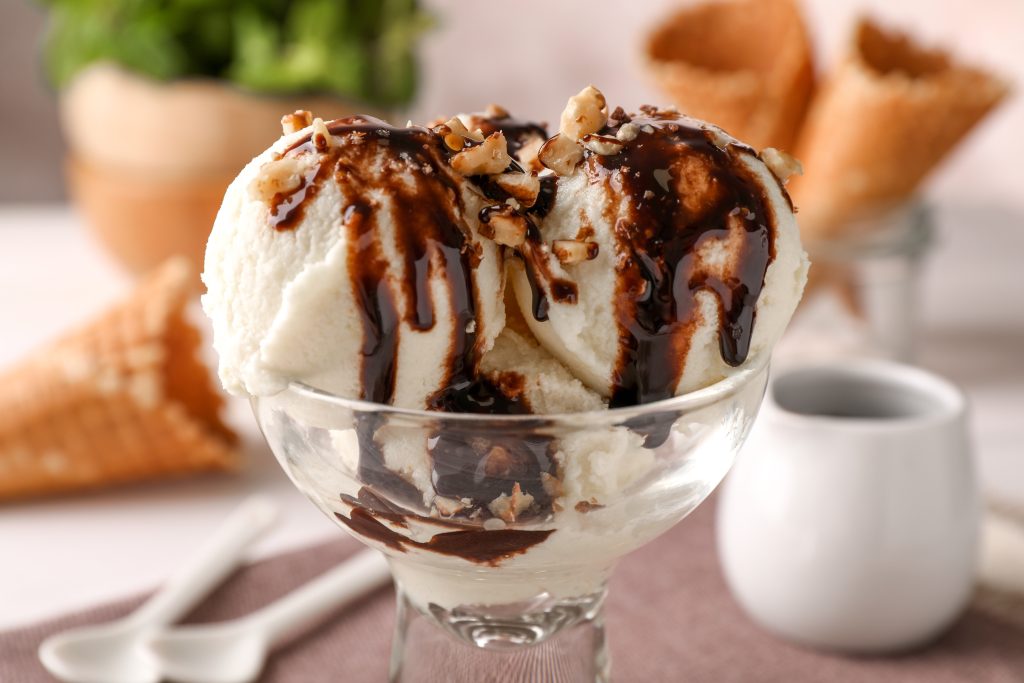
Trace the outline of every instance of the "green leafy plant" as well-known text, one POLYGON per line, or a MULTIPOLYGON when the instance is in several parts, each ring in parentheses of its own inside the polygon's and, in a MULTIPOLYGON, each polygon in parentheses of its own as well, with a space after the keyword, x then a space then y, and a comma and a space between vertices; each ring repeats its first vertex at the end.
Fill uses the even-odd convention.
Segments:
POLYGON ((51 13, 45 48, 47 70, 53 83, 62 87, 87 65, 108 60, 140 74, 163 80, 201 76, 225 79, 259 93, 325 92, 381 106, 404 105, 414 96, 417 79, 415 49, 419 37, 432 21, 415 0, 42 0, 51 13))

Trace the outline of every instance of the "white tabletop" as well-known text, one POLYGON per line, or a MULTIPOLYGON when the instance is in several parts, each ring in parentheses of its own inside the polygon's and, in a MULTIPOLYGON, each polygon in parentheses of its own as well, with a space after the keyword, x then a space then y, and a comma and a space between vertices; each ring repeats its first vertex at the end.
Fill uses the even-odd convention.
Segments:
MULTIPOLYGON (((248 464, 239 475, 206 476, 168 483, 155 483, 76 496, 0 506, 0 628, 20 624, 150 587, 166 576, 240 499, 251 492, 261 492, 279 501, 284 510, 282 523, 256 550, 257 556, 300 545, 340 533, 290 485, 260 438, 244 401, 230 403, 230 419, 244 440, 248 464)), ((923 298, 924 330, 921 363, 961 383, 974 402, 973 429, 983 485, 989 495, 1024 505, 1024 303, 1024 275, 1019 256, 1024 253, 1024 214, 1005 208, 940 203, 937 210, 939 243, 928 264, 923 298)), ((56 208, 0 208, 0 321, 0 365, 6 365, 76 321, 86 319, 129 288, 129 279, 93 244, 70 209, 56 208)))

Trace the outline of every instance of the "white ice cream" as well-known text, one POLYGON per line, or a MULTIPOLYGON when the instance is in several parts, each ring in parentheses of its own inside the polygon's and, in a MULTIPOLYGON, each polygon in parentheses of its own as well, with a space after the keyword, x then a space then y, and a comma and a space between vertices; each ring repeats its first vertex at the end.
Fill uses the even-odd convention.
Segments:
MULTIPOLYGON (((720 293, 698 287, 692 318, 665 328, 685 351, 666 360, 679 366, 667 395, 718 390, 723 400, 663 421, 658 435, 633 421, 601 419, 623 378, 624 315, 635 302, 624 297, 622 283, 639 259, 621 233, 647 199, 587 171, 646 142, 645 131, 609 126, 603 96, 591 87, 572 100, 562 119, 561 139, 540 149, 538 128, 495 112, 452 119, 436 129, 376 129, 364 120, 315 124, 283 137, 246 167, 228 189, 208 244, 203 305, 213 322, 222 382, 232 393, 271 397, 266 403, 305 428, 327 431, 329 439, 310 439, 281 461, 300 489, 372 545, 391 550, 397 579, 421 607, 530 600, 541 593, 565 599, 597 592, 616 558, 660 533, 692 509, 727 471, 737 439, 755 410, 764 383, 730 386, 738 372, 762 365, 800 299, 808 268, 793 213, 779 181, 757 155, 712 126, 659 112, 644 113, 706 134, 764 206, 759 229, 769 231, 773 256, 761 272, 740 271, 754 223, 737 208, 680 260, 693 273, 733 286, 745 276, 762 290, 742 305, 754 313, 745 358, 731 366, 723 357, 720 293), (477 413, 528 412, 543 416, 579 413, 529 435, 501 425, 460 432, 435 417, 352 415, 302 392, 278 393, 296 381, 337 394, 417 410, 469 404, 477 413), (430 540, 454 526, 483 532, 510 529, 551 531, 542 541, 494 562, 430 550, 430 540), (544 208, 519 194, 541 186, 530 169, 542 162, 559 174, 547 177, 555 200, 544 208), (471 283, 471 302, 461 301, 456 287, 464 274, 471 283), (509 148, 494 149, 496 141, 503 126, 507 127, 509 148), (546 320, 536 314, 537 294, 546 296, 546 320), (359 498, 364 494, 388 500, 386 510, 359 498), (434 402, 444 392, 462 392, 452 404, 434 402), (559 281, 573 290, 573 296, 557 295, 559 281), (368 482, 368 462, 380 477, 368 482), (484 389, 482 404, 469 385, 484 389)), ((718 212, 716 181, 692 168, 686 152, 653 169, 664 192, 677 194, 682 205, 707 203, 718 212)), ((283 418, 280 425, 260 418, 271 444, 294 439, 283 418)))
MULTIPOLYGON (((624 191, 615 179, 605 185, 589 172, 586 160, 573 171, 559 178, 558 193, 551 212, 540 222, 545 240, 578 240, 582 228, 593 233, 585 239, 598 244, 597 258, 563 266, 552 252, 546 255, 549 270, 557 277, 578 284, 578 300, 566 303, 549 296, 548 321, 539 321, 531 313, 532 292, 523 268, 513 269, 512 286, 526 320, 539 342, 591 388, 606 397, 613 395, 622 336, 617 317, 616 298, 619 294, 620 269, 640 268, 620 236, 620 222, 629 221, 635 205, 647 200, 624 191)), ((802 248, 794 213, 778 179, 759 157, 717 128, 679 115, 670 120, 706 130, 717 147, 729 150, 751 175, 765 200, 776 255, 765 271, 763 288, 756 302, 753 330, 746 362, 756 363, 769 354, 784 330, 800 300, 807 276, 808 260, 802 248)), ((699 310, 694 327, 679 331, 689 340, 674 393, 681 394, 713 384, 738 370, 724 361, 719 345, 720 314, 718 302, 711 290, 696 293, 699 310)), ((718 238, 703 241, 691 256, 700 266, 725 278, 732 276, 735 232, 727 232, 718 238)), ((682 154, 674 166, 653 171, 665 174, 664 183, 681 196, 684 203, 708 190, 687 163, 693 158, 682 154)), ((642 130, 625 143, 625 154, 631 145, 648 144, 642 130)))
MULTIPOLYGON (((434 308, 434 325, 426 331, 409 324, 409 298, 403 295, 403 286, 415 277, 401 257, 402 248, 396 229, 397 214, 390 185, 440 182, 439 175, 460 189, 461 204, 451 201, 469 245, 480 252, 479 264, 471 271, 477 303, 475 330, 481 353, 489 349, 504 325, 503 289, 503 259, 495 242, 478 237, 478 215, 485 199, 458 175, 437 163, 427 175, 412 161, 400 158, 392 149, 374 140, 360 141, 352 134, 333 136, 332 145, 343 161, 351 154, 360 164, 344 173, 330 173, 314 197, 303 202, 301 220, 288 230, 275 230, 271 208, 258 189, 260 183, 272 182, 278 157, 296 142, 311 136, 311 127, 283 137, 246 166, 228 188, 208 242, 203 279, 208 289, 202 304, 213 325, 221 381, 231 394, 265 395, 281 391, 290 381, 300 381, 342 396, 364 397, 360 378, 365 328, 350 269, 366 249, 345 224, 345 208, 370 197, 377 226, 367 238, 375 242, 387 267, 382 277, 399 316, 394 405, 422 409, 425 399, 445 383, 456 330, 443 263, 431 262, 430 293, 434 308)), ((298 157, 307 172, 317 161, 310 155, 298 157)))

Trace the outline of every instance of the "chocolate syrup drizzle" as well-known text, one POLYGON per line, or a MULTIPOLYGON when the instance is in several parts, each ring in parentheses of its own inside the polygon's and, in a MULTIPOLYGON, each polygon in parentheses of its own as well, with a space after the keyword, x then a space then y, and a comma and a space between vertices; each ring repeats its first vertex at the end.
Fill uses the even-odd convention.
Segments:
MULTIPOLYGON (((297 228, 305 207, 329 178, 346 187, 347 204, 343 210, 343 228, 351 245, 347 263, 363 330, 360 398, 383 404, 394 403, 401 324, 425 332, 436 324, 436 308, 430 286, 440 268, 447 283, 454 329, 443 388, 427 398, 427 408, 434 411, 497 414, 529 414, 529 405, 518 393, 507 391, 476 371, 481 351, 475 322, 479 303, 472 274, 480 255, 463 216, 462 179, 449 169, 450 152, 440 136, 425 127, 397 128, 370 117, 353 117, 328 123, 335 144, 317 146, 310 134, 292 144, 281 156, 316 155, 316 161, 294 192, 273 197, 270 222, 277 231, 297 228), (386 196, 392 213, 396 243, 406 273, 414 274, 395 291, 389 286, 388 261, 381 247, 378 217, 382 196, 386 196), (387 156, 383 172, 373 172, 385 148, 387 156), (403 317, 395 296, 405 303, 403 317)), ((532 515, 548 513, 551 501, 542 484, 542 475, 554 472, 550 438, 495 433, 487 438, 461 433, 440 421, 427 442, 433 461, 434 488, 439 496, 472 500, 471 513, 491 516, 485 505, 498 496, 510 493, 515 483, 534 498, 532 515)), ((377 438, 386 418, 361 412, 355 426, 360 445, 359 475, 365 486, 344 524, 399 549, 411 545, 490 564, 542 541, 550 531, 505 530, 501 531, 462 530, 438 535, 426 543, 415 543, 380 523, 378 516, 394 524, 417 515, 402 506, 386 511, 365 501, 387 499, 412 508, 423 499, 416 487, 386 467, 383 449, 377 438)))
POLYGON ((701 323, 697 293, 713 293, 719 307, 719 348, 724 361, 736 367, 747 358, 754 324, 754 312, 768 266, 774 255, 774 217, 759 181, 741 160, 754 151, 736 143, 720 146, 711 132, 693 125, 676 114, 645 108, 642 116, 616 118, 616 122, 599 133, 614 137, 622 124, 630 122, 641 130, 618 154, 604 156, 586 152, 583 170, 596 182, 603 182, 612 196, 626 195, 627 217, 617 219, 614 228, 619 251, 616 307, 620 344, 610 407, 645 404, 674 396, 694 330, 701 323), (707 241, 729 238, 731 263, 726 277, 699 267, 695 254, 707 241))
MULTIPOLYGON (((344 223, 351 245, 348 264, 363 321, 364 337, 362 348, 362 399, 389 405, 394 400, 400 330, 398 309, 387 279, 388 264, 380 249, 377 211, 382 193, 390 200, 397 243, 406 271, 414 276, 400 283, 405 306, 405 321, 413 330, 428 331, 435 325, 435 306, 430 284, 438 269, 442 269, 447 283, 455 331, 443 388, 428 399, 429 409, 447 410, 455 404, 472 407, 473 397, 463 395, 476 390, 476 365, 480 351, 475 322, 479 303, 472 275, 479 254, 462 215, 461 182, 448 168, 449 151, 438 134, 423 127, 398 128, 371 117, 354 117, 332 121, 327 127, 333 136, 344 138, 320 154, 308 135, 292 144, 283 155, 319 154, 319 162, 292 196, 275 197, 272 222, 277 229, 295 228, 304 207, 327 178, 333 176, 346 187, 349 203, 344 209, 344 223), (372 179, 366 176, 383 147, 389 150, 388 168, 372 179)), ((489 395, 490 389, 483 386, 480 391, 489 395)))
MULTIPOLYGON (((719 350, 726 362, 738 366, 747 357, 754 320, 754 310, 773 251, 772 215, 758 183, 739 158, 753 151, 737 145, 718 147, 711 134, 671 116, 647 110, 632 121, 643 131, 617 155, 585 154, 584 171, 611 191, 629 196, 629 213, 614 226, 621 254, 616 305, 620 342, 612 406, 647 403, 674 395, 699 311, 695 296, 700 291, 712 292, 720 308, 719 350), (723 238, 737 225, 743 226, 730 278, 697 269, 692 253, 707 239, 723 238), (696 162, 712 180, 703 197, 675 191, 682 162, 696 162)), ((480 346, 475 323, 479 302, 472 274, 480 253, 463 216, 462 190, 467 180, 455 175, 447 164, 452 153, 434 131, 419 127, 397 128, 371 117, 352 117, 327 124, 335 143, 324 149, 307 135, 290 146, 282 155, 318 155, 296 190, 273 197, 270 224, 279 231, 296 229, 308 204, 329 177, 344 185, 348 199, 342 219, 351 244, 348 265, 365 332, 361 352, 361 398, 386 405, 394 402, 402 316, 410 329, 427 331, 437 323, 430 284, 439 269, 443 271, 455 324, 443 388, 428 397, 427 408, 443 413, 528 414, 531 408, 521 395, 478 373, 480 346), (393 292, 387 276, 388 262, 379 243, 378 209, 385 194, 393 213, 397 248, 410 277, 393 292), (388 169, 374 177, 367 177, 386 147, 388 169)), ((437 495, 470 502, 465 515, 490 517, 487 504, 517 484, 534 502, 523 518, 549 514, 553 500, 543 485, 545 475, 556 475, 551 437, 507 433, 462 433, 440 418, 427 443, 433 460, 433 485, 437 495)), ((363 413, 356 426, 360 447, 360 475, 366 486, 343 523, 400 551, 412 546, 492 564, 543 541, 551 531, 461 529, 436 535, 428 542, 413 542, 381 521, 400 527, 416 515, 407 509, 423 499, 416 487, 388 468, 377 437, 385 418, 363 413)), ((554 276, 537 221, 551 210, 557 191, 557 177, 542 176, 539 200, 519 212, 527 221, 527 240, 515 253, 523 260, 533 294, 533 316, 546 320, 550 296, 560 303, 576 303, 576 283, 554 276)), ((505 117, 487 124, 504 132, 513 156, 535 135, 547 136, 542 127, 505 117)), ((489 178, 470 178, 471 187, 502 205, 509 197, 489 178)), ((613 136, 628 117, 621 117, 600 133, 613 136)), ((514 160, 507 172, 523 172, 514 160)))
POLYGON ((413 547, 441 554, 455 556, 477 563, 497 566, 502 560, 523 553, 546 539, 555 529, 536 530, 504 529, 485 531, 473 528, 436 534, 426 541, 416 541, 393 530, 379 520, 377 514, 365 507, 353 507, 349 517, 336 513, 337 519, 358 534, 375 540, 399 552, 405 552, 408 548, 413 547))

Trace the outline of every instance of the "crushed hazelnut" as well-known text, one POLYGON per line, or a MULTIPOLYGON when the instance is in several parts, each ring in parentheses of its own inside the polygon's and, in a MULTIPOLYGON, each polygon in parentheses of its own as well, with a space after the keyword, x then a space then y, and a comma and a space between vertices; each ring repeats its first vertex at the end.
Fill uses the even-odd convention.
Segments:
POLYGON ((561 497, 564 493, 564 489, 560 480, 556 477, 546 472, 542 472, 540 476, 543 489, 552 499, 561 497))
POLYGON ((569 99, 560 119, 560 133, 572 139, 577 140, 587 134, 595 133, 604 126, 608 118, 606 100, 602 94, 595 86, 590 85, 569 99))
POLYGON ((574 509, 579 513, 583 514, 605 507, 601 504, 592 496, 588 501, 580 500, 575 504, 574 509))
POLYGON ((315 118, 312 123, 312 134, 311 139, 314 146, 318 152, 325 152, 333 145, 333 138, 325 122, 320 118, 315 118))
POLYGON ((640 129, 637 125, 630 122, 628 122, 621 125, 616 134, 617 139, 622 142, 628 142, 633 140, 640 134, 640 129))
POLYGON ((507 145, 504 135, 499 131, 489 136, 480 144, 464 150, 452 157, 451 162, 453 169, 464 176, 477 175, 493 175, 502 173, 511 163, 511 158, 507 151, 507 145))
POLYGON ((298 159, 291 157, 283 157, 264 164, 250 185, 250 191, 253 197, 269 204, 277 194, 288 194, 298 189, 302 183, 303 165, 298 159))
POLYGON ((560 134, 554 136, 544 143, 538 154, 538 158, 541 164, 562 176, 571 175, 583 157, 583 148, 570 138, 560 134))
POLYGON ((624 123, 628 123, 631 119, 621 106, 619 106, 608 116, 608 125, 616 125, 624 123))
POLYGON ((461 500, 439 496, 434 498, 434 504, 438 512, 443 516, 450 517, 463 510, 466 506, 461 500))
POLYGON ((487 105, 485 111, 485 115, 489 118, 493 118, 497 119, 502 118, 508 118, 510 115, 508 111, 499 105, 492 103, 487 105))
POLYGON ((538 135, 531 138, 524 144, 520 148, 517 155, 520 163, 526 170, 540 172, 545 168, 538 158, 539 152, 546 140, 542 137, 538 135))
POLYGON ((794 175, 802 175, 803 171, 802 165, 800 161, 787 153, 771 147, 763 149, 759 156, 773 174, 784 184, 794 175))
POLYGON ((484 520, 483 524, 483 528, 488 531, 496 531, 506 529, 508 525, 503 520, 495 517, 484 520))
POLYGON ((281 123, 283 134, 287 134, 294 133, 310 125, 313 118, 311 112, 304 110, 297 110, 293 113, 284 115, 281 119, 281 123))
POLYGON ((508 523, 514 523, 519 515, 520 515, 531 506, 534 500, 533 496, 527 493, 523 493, 521 489, 520 485, 517 481, 513 486, 511 494, 502 494, 493 500, 488 506, 489 510, 497 517, 508 523))
POLYGON ((540 190, 540 182, 535 173, 504 173, 494 177, 494 182, 520 204, 525 207, 530 207, 534 205, 540 190))
POLYGON ((604 136, 593 134, 584 135, 581 141, 584 147, 594 153, 600 155, 613 155, 621 151, 624 145, 616 137, 604 136))
POLYGON ((462 120, 457 117, 453 117, 445 123, 435 127, 435 131, 442 135, 447 146, 454 151, 460 151, 465 145, 465 140, 469 139, 477 142, 481 142, 485 139, 479 130, 472 132, 468 130, 462 120))
POLYGON ((480 234, 503 246, 518 247, 525 242, 527 230, 526 218, 516 213, 512 207, 506 206, 499 209, 488 212, 486 221, 480 223, 480 234))
POLYGON ((551 245, 552 251, 561 264, 565 265, 569 265, 578 263, 596 258, 599 252, 599 244, 589 241, 567 240, 554 240, 551 245))

